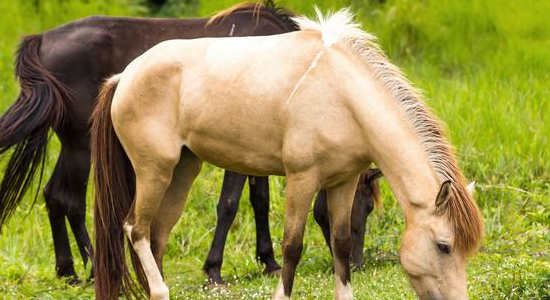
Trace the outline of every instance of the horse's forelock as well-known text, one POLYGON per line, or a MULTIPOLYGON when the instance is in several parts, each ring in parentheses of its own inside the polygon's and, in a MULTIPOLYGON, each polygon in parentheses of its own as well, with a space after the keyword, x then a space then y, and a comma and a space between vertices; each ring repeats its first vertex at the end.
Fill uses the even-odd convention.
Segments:
POLYGON ((451 224, 454 232, 454 236, 455 248, 459 251, 468 255, 474 253, 478 248, 483 238, 484 232, 484 223, 480 211, 472 197, 466 189, 463 183, 456 184, 453 184, 453 197, 450 198, 447 204, 445 212, 447 218, 451 224))

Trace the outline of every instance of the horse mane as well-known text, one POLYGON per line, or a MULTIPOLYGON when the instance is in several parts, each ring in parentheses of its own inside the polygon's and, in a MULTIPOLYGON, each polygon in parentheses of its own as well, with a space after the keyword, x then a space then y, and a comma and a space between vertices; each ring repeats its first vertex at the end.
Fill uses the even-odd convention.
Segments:
POLYGON ((375 37, 361 29, 361 25, 353 21, 353 14, 346 8, 325 17, 316 7, 318 21, 314 21, 305 17, 300 17, 292 19, 300 26, 300 30, 313 30, 321 32, 325 44, 331 44, 341 40, 362 60, 374 75, 387 89, 403 110, 416 131, 440 181, 450 180, 453 194, 445 206, 437 209, 446 216, 453 228, 455 239, 455 247, 464 253, 469 254, 476 251, 483 237, 484 226, 480 212, 472 196, 466 189, 466 181, 459 168, 455 156, 454 150, 445 138, 445 132, 440 122, 422 100, 421 93, 411 85, 398 68, 390 62, 378 45, 374 42, 375 37))
POLYGON ((265 11, 272 14, 287 27, 288 30, 293 31, 299 30, 299 28, 292 18, 296 16, 294 12, 284 7, 278 5, 272 0, 264 0, 260 2, 246 2, 238 3, 226 9, 220 11, 210 17, 206 25, 207 27, 222 21, 230 15, 237 12, 253 10, 253 16, 258 24, 259 21, 261 11, 265 11))

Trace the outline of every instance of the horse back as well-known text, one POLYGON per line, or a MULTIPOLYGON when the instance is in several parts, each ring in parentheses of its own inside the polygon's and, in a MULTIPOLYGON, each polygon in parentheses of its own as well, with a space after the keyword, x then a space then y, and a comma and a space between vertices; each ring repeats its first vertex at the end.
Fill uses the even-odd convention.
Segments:
POLYGON ((208 19, 185 19, 137 18, 94 16, 75 21, 58 27, 43 33, 40 51, 40 61, 71 93, 67 108, 65 125, 57 130, 62 139, 70 140, 87 135, 87 121, 90 115, 99 86, 107 76, 121 72, 134 59, 156 44, 169 39, 189 39, 210 36, 215 37, 277 34, 287 31, 271 14, 264 12, 257 19, 248 11, 236 12, 213 24, 206 26, 208 19))
POLYGON ((192 40, 172 40, 157 45, 131 63, 123 74, 113 104, 113 120, 124 126, 134 126, 137 122, 142 130, 156 127, 160 122, 178 136, 181 144, 186 146, 198 156, 218 166, 238 172, 247 171, 259 175, 284 173, 283 161, 285 151, 291 151, 293 157, 300 157, 296 163, 309 163, 329 154, 319 152, 314 149, 335 149, 345 139, 351 139, 355 150, 360 148, 354 136, 358 131, 339 91, 334 76, 329 75, 334 64, 334 53, 339 51, 327 48, 317 32, 295 32, 271 37, 246 37, 230 39, 209 38, 192 40), (335 119, 342 119, 348 133, 342 134, 342 128, 336 128, 330 125, 335 119), (243 157, 243 152, 252 154, 243 157))

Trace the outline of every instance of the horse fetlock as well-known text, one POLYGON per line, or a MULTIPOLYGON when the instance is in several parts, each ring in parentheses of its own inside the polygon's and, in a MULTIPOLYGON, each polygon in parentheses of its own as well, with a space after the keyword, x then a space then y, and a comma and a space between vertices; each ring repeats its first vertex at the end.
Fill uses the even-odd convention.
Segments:
POLYGON ((282 278, 281 278, 275 292, 273 296, 273 300, 290 300, 290 297, 286 295, 285 294, 284 290, 284 286, 282 278))
POLYGON ((349 281, 344 284, 343 284, 341 280, 337 279, 336 278, 335 287, 335 300, 353 300, 353 294, 350 282, 349 281))
POLYGON ((223 284, 223 280, 221 276, 221 263, 217 264, 212 262, 206 262, 203 267, 203 271, 207 274, 209 283, 223 284))
POLYGON ((278 264, 275 263, 275 265, 270 265, 266 266, 266 267, 262 273, 263 275, 273 277, 280 276, 282 272, 281 273, 282 269, 278 264))
POLYGON ((155 285, 157 286, 150 286, 150 300, 169 300, 169 290, 167 286, 163 283, 159 284, 155 285))

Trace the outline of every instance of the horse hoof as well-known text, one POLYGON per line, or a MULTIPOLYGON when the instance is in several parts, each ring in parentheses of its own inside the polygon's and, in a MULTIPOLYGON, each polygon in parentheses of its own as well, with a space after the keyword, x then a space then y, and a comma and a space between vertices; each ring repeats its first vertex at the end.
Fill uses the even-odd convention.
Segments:
POLYGON ((205 289, 211 291, 229 291, 229 288, 226 284, 222 282, 218 282, 208 281, 204 286, 205 289))
POLYGON ((279 267, 280 268, 272 269, 268 269, 266 268, 262 273, 263 275, 271 277, 277 277, 281 276, 281 270, 283 270, 279 267))
POLYGON ((69 285, 75 286, 81 284, 81 280, 76 276, 65 277, 65 282, 69 285))
POLYGON ((155 287, 155 290, 151 290, 150 295, 150 300, 169 300, 169 291, 168 287, 164 284, 155 287))
POLYGON ((354 272, 359 272, 363 271, 363 266, 361 265, 357 265, 352 263, 351 266, 351 271, 354 272))

